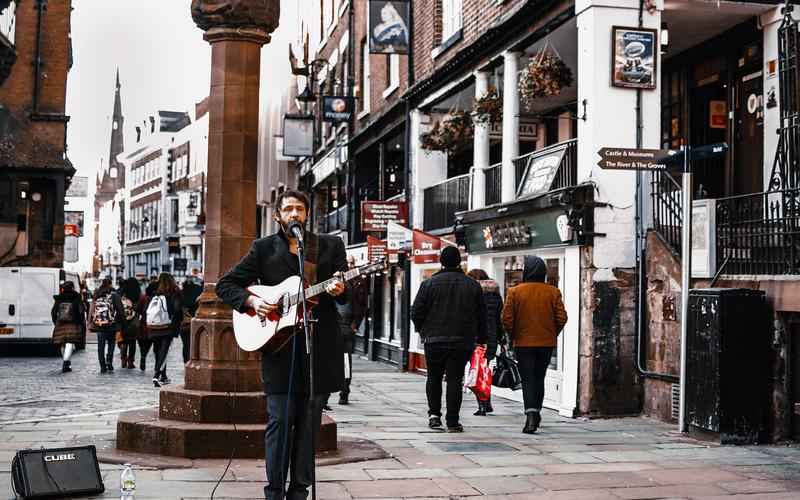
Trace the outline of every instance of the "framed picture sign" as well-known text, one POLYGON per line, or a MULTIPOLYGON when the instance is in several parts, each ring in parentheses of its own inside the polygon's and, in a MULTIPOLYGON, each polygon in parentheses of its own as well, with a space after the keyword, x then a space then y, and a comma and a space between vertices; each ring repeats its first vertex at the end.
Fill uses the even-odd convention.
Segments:
POLYGON ((618 87, 641 89, 656 89, 657 50, 659 49, 657 42, 657 31, 653 29, 612 26, 612 85, 618 87))

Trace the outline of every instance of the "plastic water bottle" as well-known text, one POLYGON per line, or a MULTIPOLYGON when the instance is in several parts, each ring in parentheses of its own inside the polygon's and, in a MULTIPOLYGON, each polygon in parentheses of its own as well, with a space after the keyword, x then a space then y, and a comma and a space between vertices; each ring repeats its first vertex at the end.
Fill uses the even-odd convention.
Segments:
POLYGON ((135 474, 131 464, 124 464, 124 469, 121 474, 120 479, 121 500, 134 500, 135 496, 136 480, 135 474))

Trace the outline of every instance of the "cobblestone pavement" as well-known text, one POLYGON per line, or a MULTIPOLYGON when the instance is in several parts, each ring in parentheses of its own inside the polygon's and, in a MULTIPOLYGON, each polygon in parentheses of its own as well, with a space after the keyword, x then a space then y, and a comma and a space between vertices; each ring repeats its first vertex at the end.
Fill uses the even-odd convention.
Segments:
MULTIPOLYGON (((0 424, 6 423, 90 413, 119 411, 133 407, 158 405, 158 390, 152 386, 152 370, 155 364, 155 359, 152 349, 148 356, 146 373, 138 369, 139 352, 137 347, 136 369, 120 369, 119 348, 115 349, 114 373, 100 374, 95 340, 90 335, 89 342, 84 351, 76 351, 72 358, 72 373, 61 374, 61 358, 54 355, 42 356, 44 349, 35 349, 30 346, 3 346, 3 352, 0 356, 0 424)), ((167 366, 168 376, 177 382, 183 380, 182 345, 180 339, 175 339, 171 345, 167 366)))
MULTIPOLYGON (((398 372, 361 360, 357 361, 350 406, 337 406, 335 395, 331 400, 340 435, 373 440, 391 454, 390 458, 317 468, 317 498, 328 500, 370 499, 397 500, 403 499, 562 500, 675 499, 727 500, 800 500, 800 448, 793 446, 722 447, 678 434, 673 426, 642 418, 598 420, 568 419, 545 411, 542 427, 536 435, 523 435, 520 403, 495 397, 493 416, 474 417, 475 401, 466 395, 462 411, 463 435, 428 430, 423 376, 398 372)), ((27 447, 54 446, 79 440, 106 439, 115 432, 116 414, 108 414, 0 425, 0 498, 12 498, 8 471, 15 450, 27 447)), ((137 467, 137 499, 207 499, 226 466, 225 460, 195 460, 182 469, 137 467)), ((214 498, 261 498, 264 481, 264 464, 256 460, 234 460, 214 498)), ((120 466, 101 463, 107 490, 103 498, 118 498, 120 466)), ((95 408, 93 398, 109 396, 100 389, 84 400, 85 408, 95 408)), ((37 379, 44 385, 61 375, 44 370, 37 379)), ((118 398, 133 406, 148 400, 133 390, 133 399, 118 398)), ((11 371, 4 362, 0 374, 4 381, 25 363, 20 363, 11 371)), ((138 374, 115 374, 113 380, 139 380, 138 374)), ((109 380, 89 372, 89 380, 109 380)), ((28 375, 29 385, 37 377, 28 375)))

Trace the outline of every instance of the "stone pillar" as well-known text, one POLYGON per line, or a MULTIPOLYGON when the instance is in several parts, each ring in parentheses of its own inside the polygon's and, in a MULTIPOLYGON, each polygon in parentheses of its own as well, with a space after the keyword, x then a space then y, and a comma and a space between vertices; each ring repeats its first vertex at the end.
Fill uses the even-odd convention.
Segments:
MULTIPOLYGON (((207 33, 204 38, 212 45, 206 212, 206 234, 204 258, 206 284, 191 329, 191 359, 185 369, 185 386, 162 387, 158 412, 147 410, 120 414, 117 427, 117 449, 122 450, 194 458, 226 458, 235 448, 237 457, 264 457, 264 424, 267 418, 258 353, 243 352, 235 343, 232 327, 232 310, 217 298, 214 289, 215 281, 245 254, 255 237, 260 61, 261 46, 270 41, 270 33, 278 26, 279 0, 192 0, 191 12, 196 24, 207 33)), ((318 450, 336 449, 336 424, 325 415, 318 450)))
POLYGON ((224 12, 213 7, 218 1, 193 0, 192 15, 197 25, 206 31, 204 38, 212 46, 212 56, 209 107, 209 124, 204 275, 206 283, 196 318, 192 322, 190 363, 186 366, 185 379, 186 389, 212 391, 261 391, 259 354, 240 351, 233 338, 231 309, 216 297, 213 286, 218 278, 239 261, 255 238, 260 66, 261 47, 270 41, 270 34, 278 24, 279 2, 239 2, 250 5, 224 12))
MULTIPOLYGON (((483 121, 475 120, 474 129, 473 190, 472 192, 473 210, 485 207, 485 169, 489 167, 489 156, 490 142, 489 135, 491 123, 485 119, 483 121)), ((479 71, 475 73, 475 98, 483 98, 488 92, 489 73, 485 71, 479 71)))
POLYGON ((506 203, 515 200, 516 190, 515 168, 513 161, 519 154, 519 114, 520 106, 518 84, 519 63, 520 53, 507 51, 503 53, 504 66, 503 85, 503 111, 502 134, 502 179, 501 202, 506 203))

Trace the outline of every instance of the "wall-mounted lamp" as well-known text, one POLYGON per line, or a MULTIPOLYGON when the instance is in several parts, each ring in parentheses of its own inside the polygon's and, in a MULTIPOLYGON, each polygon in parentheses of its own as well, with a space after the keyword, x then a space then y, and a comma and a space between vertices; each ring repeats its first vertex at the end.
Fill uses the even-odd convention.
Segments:
POLYGON ((668 26, 666 22, 661 22, 660 41, 660 48, 661 54, 665 54, 668 50, 669 42, 669 31, 668 26))

